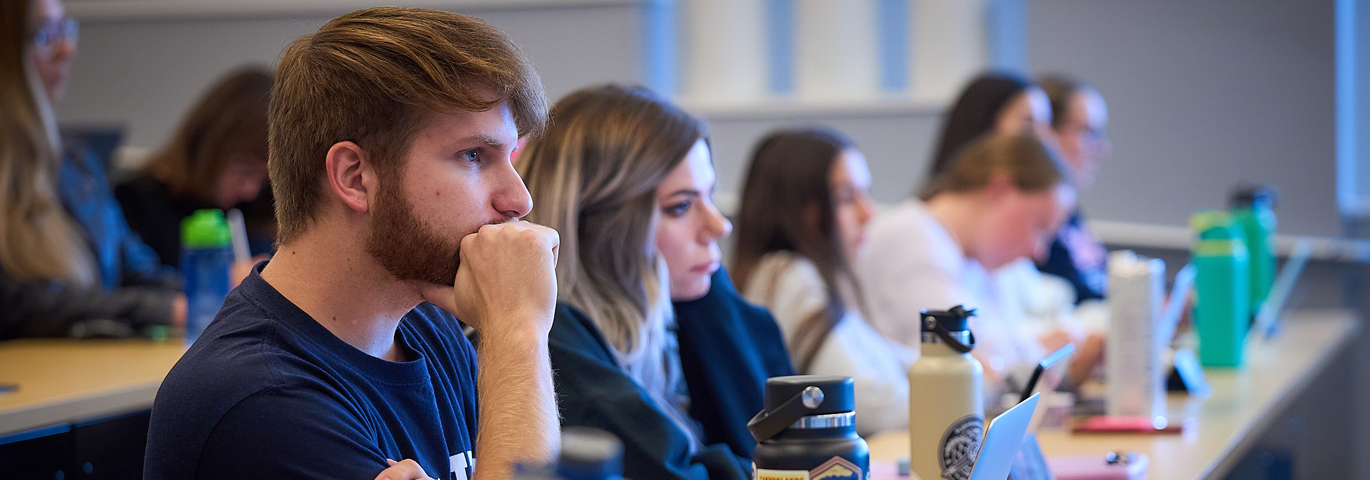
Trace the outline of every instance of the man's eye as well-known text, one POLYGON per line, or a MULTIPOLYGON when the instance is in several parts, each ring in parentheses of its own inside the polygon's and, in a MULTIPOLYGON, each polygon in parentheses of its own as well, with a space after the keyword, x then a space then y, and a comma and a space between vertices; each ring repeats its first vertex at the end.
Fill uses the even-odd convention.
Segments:
POLYGON ((478 150, 473 149, 471 150, 464 151, 458 154, 459 158, 466 161, 474 163, 479 162, 479 154, 478 150))

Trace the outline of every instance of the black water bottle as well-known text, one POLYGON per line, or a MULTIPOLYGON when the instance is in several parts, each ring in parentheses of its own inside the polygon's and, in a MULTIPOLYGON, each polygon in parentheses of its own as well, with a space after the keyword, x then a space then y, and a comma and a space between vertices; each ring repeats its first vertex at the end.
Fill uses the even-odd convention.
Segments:
POLYGON ((852 378, 836 376, 786 376, 767 379, 764 409, 748 423, 748 428, 759 443, 753 456, 756 480, 822 479, 827 480, 865 480, 869 478, 869 450, 867 444, 856 432, 852 378))

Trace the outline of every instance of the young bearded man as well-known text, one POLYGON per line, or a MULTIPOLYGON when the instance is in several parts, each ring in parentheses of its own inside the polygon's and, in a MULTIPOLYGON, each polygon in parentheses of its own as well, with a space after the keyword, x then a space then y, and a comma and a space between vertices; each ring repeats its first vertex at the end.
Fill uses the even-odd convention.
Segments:
POLYGON ((557 447, 558 427, 547 347, 556 294, 554 271, 559 237, 554 230, 516 220, 531 210, 531 199, 509 160, 520 137, 540 134, 546 120, 546 98, 532 65, 506 36, 474 17, 419 9, 375 8, 344 15, 291 44, 282 55, 270 109, 270 175, 277 204, 279 247, 274 259, 257 267, 227 299, 222 311, 161 384, 153 409, 145 468, 146 479, 291 478, 404 480, 425 473, 440 479, 506 478, 513 463, 549 461, 557 447), (458 319, 481 333, 479 352, 463 337, 458 319))

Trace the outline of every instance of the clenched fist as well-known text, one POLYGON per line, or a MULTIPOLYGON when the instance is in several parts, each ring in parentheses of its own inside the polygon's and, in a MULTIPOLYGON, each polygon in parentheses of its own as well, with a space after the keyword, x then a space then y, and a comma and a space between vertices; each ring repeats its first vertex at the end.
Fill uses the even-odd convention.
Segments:
POLYGON ((532 329, 545 335, 550 328, 557 295, 555 272, 559 245, 559 234, 553 229, 523 221, 487 225, 462 239, 459 254, 460 262, 453 287, 426 285, 423 292, 425 300, 445 309, 486 336, 511 329, 519 330, 532 329))

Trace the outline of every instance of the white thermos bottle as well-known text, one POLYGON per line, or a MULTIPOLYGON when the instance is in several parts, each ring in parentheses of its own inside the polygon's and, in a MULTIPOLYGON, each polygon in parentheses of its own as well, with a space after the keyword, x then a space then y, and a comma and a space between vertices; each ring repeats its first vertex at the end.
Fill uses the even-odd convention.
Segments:
POLYGON ((921 356, 909 368, 910 438, 910 470, 922 480, 967 480, 978 454, 984 428, 983 405, 982 365, 969 354, 975 343, 973 335, 968 327, 968 318, 975 314, 958 305, 947 311, 923 311, 920 316, 921 330, 921 356))

